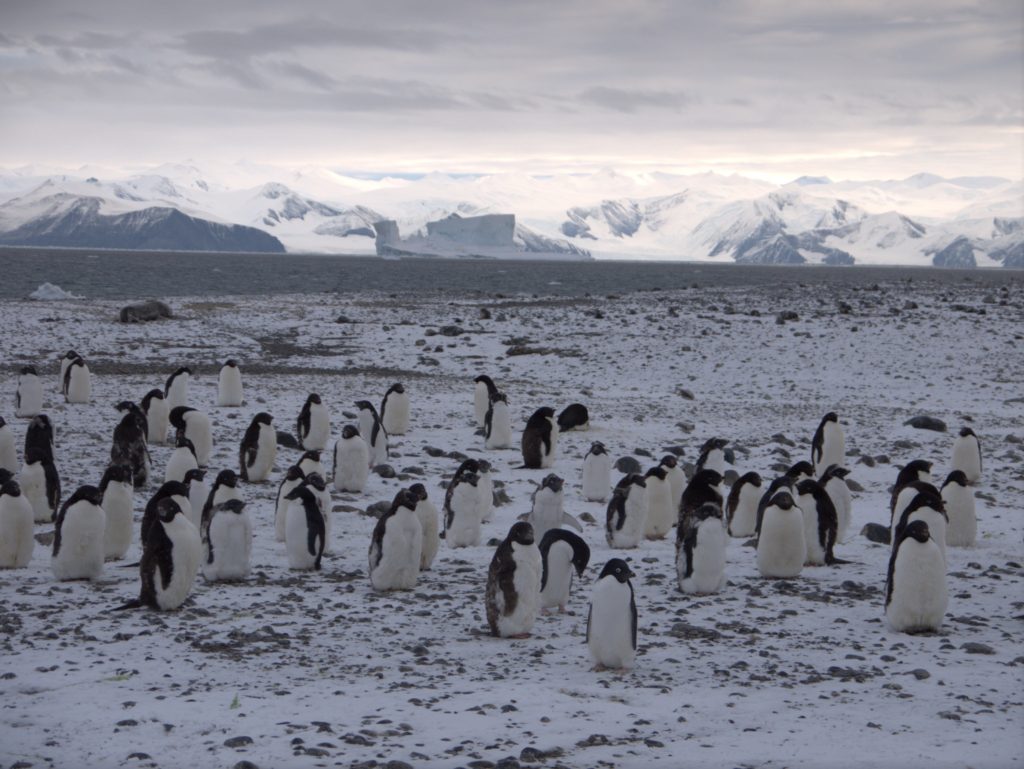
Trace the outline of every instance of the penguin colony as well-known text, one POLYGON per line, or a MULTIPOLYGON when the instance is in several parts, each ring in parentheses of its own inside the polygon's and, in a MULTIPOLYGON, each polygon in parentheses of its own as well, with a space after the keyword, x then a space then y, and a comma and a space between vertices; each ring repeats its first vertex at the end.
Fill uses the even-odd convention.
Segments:
MULTIPOLYGON (((189 598, 199 571, 208 583, 244 581, 250 573, 254 526, 246 498, 249 485, 272 482, 274 533, 289 569, 319 571, 330 548, 333 511, 328 476, 338 493, 362 494, 371 470, 387 461, 390 436, 414 432, 411 396, 400 382, 385 391, 379 413, 369 400, 354 401, 359 412, 332 443, 331 413, 319 394, 310 393, 294 422, 302 455, 293 465, 280 466, 274 415, 257 412, 242 436, 216 435, 218 441, 238 440, 239 473, 225 467, 207 483, 215 430, 209 414, 189 403, 190 367, 182 367, 138 401, 120 401, 109 465, 97 468, 98 484, 61 492, 53 424, 44 412, 47 394, 34 366, 20 368, 14 402, 14 417, 27 420, 21 463, 11 426, 0 416, 0 568, 21 569, 40 556, 33 533, 40 522, 54 524, 50 564, 57 580, 98 580, 107 561, 124 559, 135 540, 141 545, 138 597, 117 608, 177 609, 189 598), (150 443, 173 444, 161 483, 151 473, 150 443), (328 475, 321 454, 331 450, 328 475), (137 540, 134 511, 142 510, 137 540)), ((842 568, 835 551, 847 539, 852 507, 844 432, 837 413, 827 413, 812 437, 810 461, 799 461, 769 482, 754 470, 739 475, 728 439, 706 440, 688 474, 675 454, 666 455, 646 470, 634 466, 615 480, 608 446, 595 440, 580 460, 581 488, 550 472, 538 483, 530 504, 497 545, 485 580, 485 615, 490 632, 498 637, 527 638, 542 612, 569 609, 574 579, 586 579, 591 553, 582 524, 563 509, 567 492, 606 506, 605 540, 614 551, 627 551, 675 532, 676 585, 683 594, 710 595, 728 589, 727 539, 753 537, 756 566, 764 578, 793 579, 807 568, 842 568)), ((888 524, 870 524, 865 534, 890 543, 883 614, 894 632, 938 631, 947 610, 946 547, 973 547, 978 536, 973 488, 982 478, 981 445, 972 429, 964 427, 952 448, 952 468, 939 487, 933 484, 933 462, 918 459, 901 468, 892 490, 888 524)), ((463 460, 434 501, 422 482, 400 490, 379 517, 368 546, 367 580, 374 591, 413 590, 421 571, 439 568, 441 539, 448 549, 483 546, 481 525, 494 513, 494 482, 487 459, 463 460)), ((608 559, 593 582, 586 624, 586 643, 596 669, 633 668, 640 632, 633 569, 621 552, 608 559)), ((537 408, 525 422, 520 442, 523 469, 550 469, 558 455, 558 434, 592 427, 586 406, 575 402, 558 413, 548 405, 537 408)), ((481 429, 484 450, 514 450, 508 399, 489 376, 475 378, 473 424, 481 429)), ((60 359, 60 392, 69 405, 91 408, 91 375, 83 357, 71 350, 60 359)), ((242 407, 242 373, 233 358, 220 371, 215 409, 242 407)))

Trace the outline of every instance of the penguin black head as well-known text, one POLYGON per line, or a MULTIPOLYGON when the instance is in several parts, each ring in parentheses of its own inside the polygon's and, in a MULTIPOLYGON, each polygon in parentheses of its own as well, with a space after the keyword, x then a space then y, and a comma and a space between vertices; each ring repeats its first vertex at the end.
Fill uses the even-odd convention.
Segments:
POLYGON ((187 448, 195 457, 196 451, 193 442, 182 434, 177 436, 175 444, 175 448, 187 448))
POLYGON ((309 474, 305 478, 305 483, 318 491, 324 491, 326 488, 326 483, 323 477, 318 473, 314 472, 309 474))
POLYGON ((322 403, 320 395, 317 393, 310 393, 307 398, 307 403, 312 404, 320 404, 322 403))
POLYGON ((183 429, 185 425, 185 421, 184 417, 188 412, 195 411, 194 408, 186 406, 177 406, 170 411, 169 418, 171 425, 178 429, 183 429))
POLYGON ((972 436, 977 437, 974 431, 969 427, 965 427, 967 426, 961 428, 959 432, 959 436, 962 437, 972 436))
POLYGON ((258 412, 253 418, 253 422, 258 424, 271 425, 273 418, 269 413, 265 412, 258 412))
POLYGON ((290 466, 286 472, 285 480, 293 481, 305 478, 305 472, 298 465, 290 466))
POLYGON ((662 467, 670 469, 674 468, 678 466, 678 462, 677 457, 671 454, 667 454, 662 457, 659 463, 662 467))
POLYGON ((462 475, 459 479, 459 483, 464 483, 474 487, 478 485, 479 480, 479 476, 474 472, 467 472, 462 475))
POLYGON ((71 361, 69 365, 73 367, 84 367, 86 364, 82 357, 78 357, 71 361))
POLYGON ((477 471, 481 474, 491 472, 492 467, 489 461, 482 459, 478 459, 477 463, 479 470, 477 471))
POLYGON ((661 464, 650 468, 644 475, 645 478, 656 477, 660 480, 664 481, 667 477, 667 470, 661 464))
POLYGON ((192 370, 187 366, 181 366, 172 374, 172 378, 185 374, 192 375, 192 370))
POLYGON ((237 361, 234 359, 229 359, 225 362, 224 366, 232 368, 236 368, 238 365, 237 361))
POLYGON ((967 486, 968 484, 966 474, 961 470, 954 470, 948 475, 943 484, 943 488, 952 483, 962 486, 967 486))
POLYGON ((0 484, 0 496, 6 496, 17 497, 21 495, 21 490, 18 482, 9 477, 0 484))
POLYGON ((400 383, 394 383, 388 388, 386 395, 392 393, 392 392, 401 394, 405 392, 404 384, 400 383))
POLYGON ((795 507, 794 501, 791 495, 787 492, 779 492, 772 497, 769 504, 782 510, 789 510, 795 507))
POLYGON ((127 400, 123 400, 115 405, 115 409, 118 411, 131 411, 137 409, 138 407, 134 402, 127 400))
POLYGON ((823 484, 832 478, 836 478, 845 479, 850 471, 846 468, 840 466, 836 464, 832 464, 827 467, 818 481, 823 484))
POLYGON ((155 399, 160 400, 164 400, 164 394, 162 390, 158 389, 153 389, 146 393, 141 402, 143 409, 148 410, 151 401, 155 399))
POLYGON ((392 510, 395 511, 403 507, 413 512, 420 501, 419 495, 410 489, 403 489, 398 491, 392 503, 392 510))
POLYGON ((468 458, 461 463, 455 473, 455 477, 459 477, 469 473, 477 474, 480 470, 479 462, 476 459, 468 458))
POLYGON ((300 463, 305 460, 310 460, 316 462, 320 462, 320 450, 306 450, 300 458, 300 463))
POLYGON ((69 350, 64 354, 63 359, 70 361, 74 360, 81 357, 75 350, 69 350))
POLYGON ((228 468, 219 472, 215 480, 215 486, 237 487, 238 478, 237 474, 228 468))
POLYGON ((707 452, 714 449, 723 449, 729 443, 729 439, 717 438, 709 438, 702 446, 701 453, 707 452))
POLYGON ((418 500, 428 500, 427 488, 421 483, 417 483, 410 486, 408 490, 410 492, 416 496, 418 500))
POLYGON ((26 447, 25 454, 25 464, 29 465, 44 461, 48 459, 48 453, 41 447, 35 446, 26 447))
POLYGON ((205 476, 205 470, 200 468, 190 468, 185 474, 183 482, 187 485, 194 481, 202 481, 205 476))
POLYGON ((613 576, 619 582, 625 584, 629 579, 635 575, 630 569, 629 565, 623 560, 618 558, 613 558, 606 563, 599 577, 600 580, 607 576, 613 576))
POLYGON ((7 423, 6 422, 2 416, 0 416, 0 428, 4 427, 7 423))
POLYGON ((564 484, 564 480, 560 477, 554 474, 549 474, 541 482, 539 489, 549 488, 553 493, 559 493, 562 491, 564 484))
POLYGON ((225 511, 237 514, 241 514, 245 507, 245 502, 238 499, 229 499, 222 503, 218 507, 219 510, 225 511))
POLYGON ((736 485, 739 486, 749 484, 759 488, 761 487, 763 480, 761 476, 756 472, 752 471, 746 473, 739 478, 736 485))
POLYGON ((555 417, 553 408, 549 407, 540 407, 534 414, 545 418, 552 419, 555 417))
POLYGON ((164 524, 169 523, 173 520, 175 516, 182 513, 182 511, 178 503, 170 497, 165 497, 158 502, 156 509, 159 518, 164 524))
POLYGON ((168 481, 162 484, 154 495, 153 499, 161 499, 173 496, 177 496, 188 497, 188 489, 184 483, 176 481, 168 481))
POLYGON ((900 473, 906 472, 909 473, 913 472, 920 473, 930 473, 933 463, 930 461, 920 459, 916 459, 908 463, 901 468, 900 469, 900 473))
POLYGON ((357 408, 361 410, 368 410, 372 412, 376 415, 376 410, 372 403, 366 400, 360 400, 353 403, 357 408))
POLYGON ((820 486, 816 480, 812 479, 805 479, 797 483, 796 488, 797 493, 803 495, 814 495, 820 491, 820 486))
POLYGON ((717 486, 721 484, 723 480, 722 474, 715 470, 709 469, 703 469, 694 474, 690 482, 691 485, 717 486))
POLYGON ((20 375, 37 375, 37 372, 34 366, 30 365, 25 365, 20 370, 20 375))
POLYGON ((52 431, 52 424, 50 418, 45 414, 38 414, 32 418, 29 427, 35 429, 44 429, 42 430, 52 431))
POLYGON ((903 533, 903 538, 912 538, 921 543, 927 542, 930 537, 930 532, 926 522, 920 520, 916 520, 908 524, 903 533))
POLYGON ((646 488, 646 482, 641 475, 634 473, 630 473, 622 477, 616 485, 616 491, 628 494, 630 487, 634 485, 646 488))
POLYGON ((359 429, 353 425, 345 425, 342 430, 342 439, 349 440, 359 435, 359 429))
POLYGON ((531 545, 535 542, 534 530, 531 524, 525 521, 521 521, 514 524, 510 529, 507 538, 508 541, 519 544, 526 545, 531 545))
POLYGON ((64 504, 64 508, 68 509, 77 502, 84 501, 96 506, 101 506, 102 496, 100 491, 96 486, 88 485, 82 485, 72 494, 64 504))
POLYGON ((822 423, 829 422, 838 422, 838 417, 836 412, 829 411, 822 419, 822 423))
POLYGON ((99 487, 101 491, 105 490, 108 484, 112 482, 127 483, 132 483, 133 475, 129 465, 121 463, 116 463, 108 466, 103 475, 99 487))
POLYGON ((607 448, 602 442, 596 441, 592 443, 588 452, 590 454, 598 455, 607 454, 607 448))
POLYGON ((814 476, 814 467, 807 461, 799 461, 791 466, 785 473, 786 476, 794 479, 802 475, 809 476, 814 476))
POLYGON ((713 503, 705 503, 696 510, 693 515, 699 522, 708 518, 717 518, 721 520, 724 517, 720 506, 713 503))
POLYGON ((485 375, 478 375, 474 380, 475 383, 482 383, 486 386, 489 393, 494 393, 498 391, 493 381, 489 376, 485 375))
POLYGON ((8 470, 4 468, 0 468, 0 486, 1 486, 9 482, 13 481, 15 477, 13 473, 8 470))

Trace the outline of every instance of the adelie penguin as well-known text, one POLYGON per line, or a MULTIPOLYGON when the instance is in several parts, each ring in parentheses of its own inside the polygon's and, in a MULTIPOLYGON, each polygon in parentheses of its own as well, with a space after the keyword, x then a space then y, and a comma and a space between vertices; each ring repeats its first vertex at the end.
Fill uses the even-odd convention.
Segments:
POLYGON ((31 504, 22 493, 19 485, 13 478, 12 474, 4 470, 0 470, 0 569, 25 568, 30 562, 35 543, 33 528, 33 512, 31 504))
POLYGON ((631 670, 634 666, 637 643, 638 616, 634 592, 630 578, 635 576, 625 561, 614 557, 606 563, 593 590, 588 614, 586 636, 589 651, 597 669, 631 670))
POLYGON ((304 451, 297 464, 306 476, 315 473, 325 477, 325 469, 322 463, 320 452, 315 450, 304 451))
POLYGON ((582 533, 582 526, 575 517, 564 511, 564 480, 555 474, 548 474, 534 492, 532 499, 532 509, 527 519, 533 528, 534 534, 542 540, 549 530, 560 528, 563 524, 569 525, 582 533))
POLYGON ((779 491, 772 498, 765 509, 760 524, 757 541, 757 566, 762 577, 771 578, 791 578, 799 576, 807 559, 807 552, 803 514, 788 491, 779 491))
POLYGON ((238 485, 238 476, 231 470, 222 470, 217 475, 202 510, 199 529, 201 537, 205 538, 208 525, 214 509, 231 499, 242 500, 238 485))
POLYGON ((372 534, 368 555, 369 563, 369 576, 372 587, 378 591, 414 589, 418 577, 423 545, 423 529, 414 511, 419 501, 418 495, 409 490, 401 490, 396 495, 389 510, 379 518, 372 534))
POLYGON ((286 498, 289 503, 286 515, 286 534, 285 539, 289 568, 297 570, 320 570, 326 539, 326 523, 315 490, 307 485, 301 485, 289 492, 286 498))
MULTIPOLYGON (((890 527, 890 542, 895 542, 895 531, 903 517, 903 513, 909 505, 919 494, 923 494, 932 499, 934 508, 938 509, 942 507, 941 495, 938 489, 929 482, 919 481, 913 481, 903 485, 896 497, 892 512, 893 516, 890 527)), ((933 529, 932 535, 937 538, 936 533, 933 529)))
POLYGON ((43 411, 43 400, 42 385, 35 368, 31 366, 25 366, 20 369, 15 398, 15 416, 22 418, 30 418, 43 411))
POLYGON ((578 535, 564 529, 556 528, 548 531, 541 540, 539 548, 542 561, 541 592, 541 611, 557 607, 560 612, 565 612, 570 595, 574 573, 581 578, 590 560, 590 550, 585 541, 578 535))
POLYGON ((492 519, 494 511, 494 481, 492 475, 492 466, 487 460, 481 459, 477 461, 477 469, 478 481, 477 488, 480 501, 480 515, 482 523, 487 523, 492 519))
POLYGON ((64 503, 56 519, 51 564, 52 571, 58 580, 95 580, 102 574, 104 565, 105 533, 106 516, 101 506, 101 494, 95 486, 87 485, 78 488, 64 503))
POLYGON ((811 461, 814 467, 815 476, 820 476, 831 465, 843 466, 845 458, 845 437, 843 429, 835 412, 828 412, 822 419, 812 439, 811 461))
POLYGON ((156 525, 161 501, 165 499, 170 499, 174 501, 176 508, 180 510, 186 519, 198 530, 197 520, 201 514, 202 506, 194 512, 189 499, 189 489, 183 483, 176 481, 170 481, 164 483, 147 502, 142 516, 140 532, 140 540, 144 548, 151 529, 156 525))
POLYGON ((195 468, 186 472, 182 483, 187 489, 187 497, 189 504, 188 518, 198 530, 201 519, 201 513, 209 494, 210 490, 205 481, 206 470, 199 468, 195 468))
POLYGON ((34 445, 26 450, 25 462, 19 475, 19 483, 22 491, 32 506, 35 522, 49 522, 54 520, 60 504, 61 494, 61 483, 56 467, 52 460, 42 448, 34 445))
POLYGON ((239 451, 240 475, 243 480, 253 483, 259 483, 267 480, 273 468, 277 453, 277 438, 271 415, 265 412, 260 412, 254 416, 242 439, 239 451))
POLYGON ((554 464, 559 431, 556 423, 553 409, 545 406, 536 410, 527 422, 522 435, 521 445, 524 467, 533 469, 548 468, 554 464))
POLYGON ((58 383, 58 387, 63 393, 63 388, 66 372, 71 363, 75 360, 82 357, 74 350, 68 350, 62 357, 60 360, 60 369, 58 383))
POLYGON ((147 434, 147 443, 152 444, 162 444, 166 442, 169 425, 169 405, 161 389, 152 389, 142 398, 141 407, 147 418, 148 429, 147 434))
POLYGON ((902 532, 893 547, 889 563, 886 589, 885 616, 893 630, 904 633, 933 632, 940 629, 948 603, 945 559, 937 543, 932 537, 928 525, 922 521, 913 521, 902 532))
POLYGON ((330 436, 331 429, 329 412, 318 393, 309 394, 300 411, 297 421, 297 436, 300 447, 304 450, 312 450, 321 451, 326 450, 330 436))
POLYGON ((614 489, 607 508, 605 532, 607 541, 610 547, 619 548, 637 548, 644 535, 647 513, 646 482, 640 474, 626 474, 618 483, 614 489))
POLYGON ((240 367, 235 359, 228 359, 221 368, 218 377, 218 384, 217 405, 221 407, 240 407, 243 403, 243 388, 240 367))
POLYGON ((474 414, 477 427, 483 427, 485 422, 485 416, 488 409, 490 397, 499 391, 492 379, 486 375, 480 375, 475 378, 474 401, 474 414))
POLYGON ((838 525, 838 516, 831 498, 825 490, 817 481, 809 479, 796 484, 797 495, 796 501, 803 514, 805 528, 806 566, 833 565, 838 562, 833 551, 836 541, 838 525))
POLYGON ((762 478, 757 472, 748 472, 741 476, 732 486, 726 502, 726 511, 727 531, 731 537, 742 538, 750 537, 755 533, 757 517, 757 510, 762 490, 762 478))
POLYGON ((724 474, 727 463, 727 457, 725 448, 729 442, 727 439, 717 438, 710 438, 703 445, 696 464, 696 471, 707 470, 714 470, 720 474, 724 474))
POLYGON ((131 544, 133 533, 133 475, 129 466, 125 464, 111 464, 105 471, 98 486, 101 497, 101 505, 106 516, 104 543, 104 555, 107 560, 119 560, 123 558, 131 544))
POLYGON ((712 502, 704 504, 685 519, 685 524, 678 529, 676 543, 676 566, 678 586, 682 593, 703 595, 717 593, 726 585, 725 571, 727 539, 720 506, 712 502))
POLYGON ((313 472, 307 474, 303 481, 302 485, 309 488, 314 492, 324 520, 325 528, 325 536, 324 553, 330 553, 332 548, 331 541, 332 523, 330 494, 325 479, 318 473, 313 472))
POLYGON ((462 471, 461 467, 449 484, 446 494, 444 505, 445 540, 450 548, 471 547, 479 544, 481 536, 481 513, 478 487, 479 476, 470 470, 462 471))
POLYGON ((940 493, 932 486, 928 485, 926 490, 917 494, 904 509, 892 532, 892 540, 894 544, 900 540, 902 533, 910 523, 919 520, 926 523, 933 539, 945 559, 948 519, 940 493))
POLYGON ((180 367, 168 377, 165 383, 164 392, 164 396, 168 406, 168 410, 172 411, 176 408, 188 405, 188 394, 190 381, 192 372, 190 368, 186 367, 180 367))
POLYGON ((910 462, 900 468, 890 496, 890 506, 891 520, 898 518, 899 514, 896 510, 898 497, 905 486, 915 482, 932 483, 931 472, 932 462, 925 460, 918 459, 910 462))
POLYGON ((141 586, 139 598, 124 605, 120 609, 146 607, 161 611, 171 611, 180 607, 190 595, 201 562, 201 545, 199 533, 179 505, 176 497, 165 497, 158 502, 154 511, 153 520, 143 544, 143 553, 139 565, 141 586))
POLYGON ((496 392, 491 395, 484 419, 485 448, 489 450, 513 448, 514 444, 511 423, 511 418, 506 395, 500 392, 496 392))
POLYGON ((940 491, 948 518, 948 525, 946 531, 946 542, 948 546, 959 547, 974 547, 976 543, 977 522, 974 495, 970 487, 965 473, 961 470, 954 470, 947 477, 940 491))
POLYGON ((286 538, 286 524, 288 508, 290 504, 288 496, 293 490, 301 485, 305 478, 305 472, 297 465, 292 465, 286 472, 279 485, 276 498, 275 511, 275 537, 277 541, 284 542, 286 538))
MULTIPOLYGON (((24 444, 25 455, 33 448, 51 461, 55 460, 55 448, 54 429, 51 421, 47 415, 39 414, 31 419, 26 429, 24 444)), ((0 426, 0 434, 4 428, 0 426)))
POLYGON ((582 493, 585 500, 596 502, 604 502, 608 500, 611 487, 611 459, 604 444, 600 442, 593 442, 583 459, 582 476, 582 493))
POLYGON ((573 403, 564 409, 559 415, 557 419, 557 424, 560 432, 566 432, 576 430, 585 430, 589 429, 589 414, 587 408, 583 404, 577 403, 573 403))
POLYGON ((199 468, 195 448, 191 441, 183 435, 176 437, 175 447, 170 456, 165 471, 164 482, 174 481, 183 482, 186 474, 190 470, 199 468))
POLYGON ((439 548, 439 514, 435 505, 429 500, 427 491, 423 483, 416 483, 409 487, 409 491, 416 496, 416 506, 414 511, 422 529, 422 546, 420 560, 420 571, 430 570, 439 548))
POLYGON ((333 455, 333 484, 338 491, 358 493, 364 490, 369 474, 369 448, 354 425, 345 425, 342 430, 341 436, 335 444, 333 455))
POLYGON ((238 499, 229 499, 223 503, 213 508, 205 534, 202 538, 202 573, 207 581, 233 581, 244 580, 249 576, 253 534, 251 520, 245 508, 245 503, 238 499))
POLYGON ((722 475, 717 471, 709 469, 705 469, 696 471, 684 490, 680 503, 678 520, 681 526, 686 517, 694 513, 702 506, 707 503, 712 503, 721 508, 723 504, 723 498, 720 490, 723 480, 722 475))
POLYGON ((64 374, 62 392, 67 403, 80 404, 88 404, 91 398, 91 376, 88 366, 82 358, 75 358, 68 366, 64 374))
POLYGON ((169 417, 170 424, 177 432, 177 436, 183 435, 191 441, 195 449, 196 458, 201 468, 208 465, 212 449, 212 435, 209 417, 204 413, 186 406, 179 406, 171 409, 169 417))
POLYGON ((977 436, 970 427, 962 427, 952 449, 952 464, 953 470, 959 470, 963 472, 969 484, 975 484, 980 480, 982 471, 982 462, 980 442, 977 436))
POLYGON ((526 522, 516 522, 510 529, 507 536, 496 549, 488 570, 485 599, 487 621, 492 635, 505 638, 524 638, 530 635, 540 607, 540 592, 542 573, 542 562, 540 552, 535 540, 532 526, 526 522))
POLYGON ((359 410, 359 432, 366 442, 369 450, 369 466, 373 467, 388 461, 388 435, 382 424, 375 408, 369 401, 362 400, 354 403, 359 410))
POLYGON ((649 469, 644 476, 646 485, 647 509, 645 528, 645 535, 647 539, 663 539, 677 522, 677 508, 672 507, 672 492, 665 468, 659 465, 649 469))
POLYGON ((382 401, 380 413, 381 422, 388 435, 404 435, 408 432, 410 423, 410 404, 409 397, 403 384, 395 383, 389 387, 382 401))
POLYGON ((0 471, 5 470, 12 474, 18 472, 18 464, 16 444, 13 432, 2 416, 0 416, 0 471))
POLYGON ((685 473, 679 465, 677 457, 672 454, 666 454, 659 462, 660 466, 664 468, 670 485, 671 493, 671 502, 673 511, 678 511, 687 481, 685 473))
POLYGON ((151 461, 147 441, 148 422, 144 412, 132 401, 122 401, 115 407, 125 414, 114 431, 110 457, 112 464, 127 464, 132 472, 132 480, 134 488, 144 488, 149 481, 151 470, 151 461))

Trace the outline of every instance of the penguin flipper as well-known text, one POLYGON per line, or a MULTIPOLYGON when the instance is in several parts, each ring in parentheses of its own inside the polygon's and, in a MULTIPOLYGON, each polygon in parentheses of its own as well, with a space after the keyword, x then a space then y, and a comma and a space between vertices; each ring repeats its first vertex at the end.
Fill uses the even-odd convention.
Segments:
POLYGON ((582 533, 583 531, 583 527, 575 516, 563 511, 561 523, 568 525, 582 533))

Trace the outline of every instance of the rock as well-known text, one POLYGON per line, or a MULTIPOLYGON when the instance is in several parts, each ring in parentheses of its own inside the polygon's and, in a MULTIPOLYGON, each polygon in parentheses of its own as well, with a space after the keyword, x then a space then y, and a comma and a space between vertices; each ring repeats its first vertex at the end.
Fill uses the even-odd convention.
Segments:
POLYGON ((918 415, 902 423, 906 426, 910 426, 917 429, 929 430, 939 432, 947 432, 947 425, 942 420, 926 415, 918 415))
POLYGON ((925 680, 930 677, 930 673, 926 670, 921 668, 918 668, 911 671, 910 670, 910 674, 914 676, 918 680, 925 680))
POLYGON ((642 471, 639 461, 630 456, 623 456, 617 460, 614 466, 616 470, 625 474, 636 473, 641 473, 642 471))
POLYGON ((372 517, 379 518, 391 508, 391 502, 387 501, 380 501, 366 506, 365 514, 372 517))
POLYGON ((731 487, 738 481, 739 477, 739 473, 735 470, 730 468, 725 470, 723 477, 726 484, 731 487))
POLYGON ((340 315, 336 318, 335 323, 340 324, 350 324, 355 322, 352 319, 345 315, 340 315))
POLYGON ((290 433, 279 430, 276 432, 277 438, 277 444, 282 447, 296 449, 300 449, 300 446, 295 436, 290 433))
POLYGON ((409 763, 399 760, 394 759, 389 761, 384 765, 384 769, 414 769, 409 763))
POLYGON ((482 307, 478 309, 479 311, 478 315, 481 320, 488 320, 492 318, 492 315, 489 309, 482 307))
POLYGON ((995 651, 991 646, 978 642, 966 642, 959 647, 969 654, 973 654, 994 655, 995 651))
POLYGON ((847 486, 852 492, 859 493, 864 491, 863 487, 860 483, 855 480, 850 478, 846 478, 845 481, 847 486))
POLYGON ((596 524, 596 519, 591 513, 587 512, 583 512, 578 515, 577 518, 582 521, 591 524, 596 524))
POLYGON ((432 457, 438 457, 445 456, 446 452, 439 448, 431 446, 425 446, 423 451, 432 457))
POLYGON ((503 758, 496 762, 495 769, 520 769, 520 762, 512 756, 503 758))
POLYGON ((694 394, 689 390, 685 388, 677 388, 677 394, 684 399, 693 401, 695 398, 694 394))
POLYGON ((715 640, 721 637, 721 633, 713 628, 706 628, 693 625, 683 622, 677 622, 673 624, 669 634, 675 637, 685 639, 698 639, 715 640))
POLYGON ((882 524, 874 523, 868 523, 862 529, 860 533, 870 541, 882 544, 891 544, 891 532, 889 527, 882 524))
POLYGON ((253 740, 251 737, 243 735, 229 738, 222 743, 227 747, 232 748, 238 748, 253 744, 253 740))
POLYGON ((776 443, 791 447, 795 447, 795 442, 791 439, 781 433, 776 433, 771 436, 771 440, 776 443))
POLYGON ((440 334, 447 337, 455 337, 463 335, 465 331, 462 327, 455 325, 445 325, 438 330, 440 334))
POLYGON ((795 311, 787 310, 779 312, 776 316, 776 324, 781 325, 788 321, 799 321, 799 315, 795 311))
POLYGON ((119 319, 121 323, 133 323, 153 321, 163 318, 172 318, 173 314, 169 306, 163 302, 156 300, 142 302, 125 306, 120 310, 119 319))
POLYGON ((238 762, 234 765, 232 769, 259 769, 257 765, 249 760, 243 760, 238 762))
POLYGON ((396 471, 390 464, 380 464, 372 468, 372 472, 373 472, 382 478, 389 479, 396 477, 396 471))

